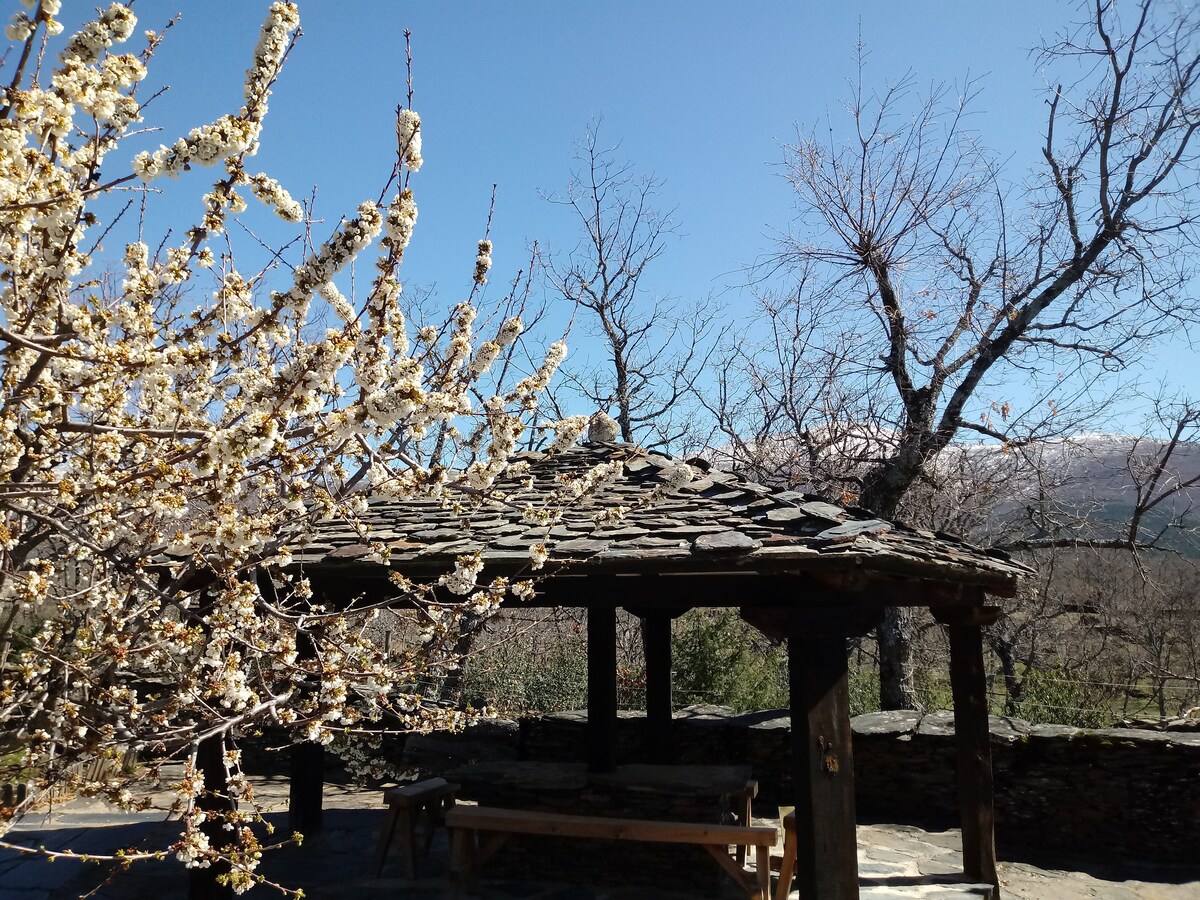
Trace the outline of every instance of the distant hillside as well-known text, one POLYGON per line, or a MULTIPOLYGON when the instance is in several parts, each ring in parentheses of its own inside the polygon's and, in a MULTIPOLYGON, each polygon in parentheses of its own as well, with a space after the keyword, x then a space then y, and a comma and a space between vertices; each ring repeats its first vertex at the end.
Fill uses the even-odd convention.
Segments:
MULTIPOLYGON (((916 484, 901 517, 968 536, 982 544, 1008 543, 1021 538, 1071 537, 1104 540, 1124 538, 1141 489, 1144 493, 1165 449, 1164 441, 1111 433, 1089 433, 1066 439, 1006 447, 993 443, 955 443, 939 456, 930 480, 916 484)), ((820 473, 807 470, 808 456, 800 451, 796 441, 782 435, 741 448, 712 448, 705 457, 721 468, 731 468, 768 483, 828 495, 853 486, 844 474, 869 467, 871 461, 889 455, 894 442, 892 434, 864 426, 831 436, 824 447, 820 473), (743 459, 746 452, 754 458, 750 464, 743 459)), ((1200 558, 1200 484, 1174 492, 1174 488, 1200 476, 1200 443, 1179 443, 1151 496, 1166 496, 1143 516, 1138 537, 1200 558)))
POLYGON ((955 465, 955 456, 961 454, 969 458, 971 467, 1000 481, 999 496, 1008 496, 998 506, 1007 528, 1036 537, 1038 521, 1069 526, 1076 523, 1078 536, 1101 539, 1124 537, 1141 493, 1145 496, 1162 498, 1155 506, 1144 513, 1139 534, 1142 541, 1157 537, 1158 544, 1200 557, 1200 485, 1176 489, 1200 475, 1200 443, 1179 443, 1151 493, 1150 480, 1162 457, 1166 442, 1154 439, 1102 433, 1082 435, 1067 440, 1039 443, 1013 453, 991 445, 956 445, 938 467, 944 470, 955 465))

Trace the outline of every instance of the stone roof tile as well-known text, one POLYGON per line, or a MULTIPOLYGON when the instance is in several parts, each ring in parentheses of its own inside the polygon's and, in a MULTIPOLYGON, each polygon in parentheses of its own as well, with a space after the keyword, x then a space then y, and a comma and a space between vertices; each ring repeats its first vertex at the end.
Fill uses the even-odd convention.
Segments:
POLYGON ((768 570, 825 568, 822 558, 841 566, 1007 589, 1029 570, 1000 551, 978 549, 954 536, 884 521, 859 508, 847 508, 811 494, 770 488, 692 461, 695 478, 673 488, 671 481, 684 461, 626 444, 590 444, 551 453, 520 453, 515 459, 528 463, 528 472, 500 479, 493 496, 481 502, 451 490, 447 493, 467 508, 460 513, 427 498, 408 501, 370 499, 365 519, 370 529, 362 535, 342 521, 321 522, 299 545, 296 561, 321 566, 380 565, 369 561, 364 539, 390 542, 392 566, 421 568, 423 561, 479 550, 487 562, 527 563, 525 548, 536 541, 546 541, 550 554, 546 571, 553 571, 557 559, 574 566, 603 566, 616 573, 623 565, 653 559, 680 571, 732 563, 751 571, 759 564, 768 570), (584 498, 569 500, 569 483, 599 464, 623 461, 622 473, 584 498), (552 512, 553 522, 543 526, 525 522, 525 504, 552 512), (628 508, 623 517, 610 514, 616 506, 628 508))

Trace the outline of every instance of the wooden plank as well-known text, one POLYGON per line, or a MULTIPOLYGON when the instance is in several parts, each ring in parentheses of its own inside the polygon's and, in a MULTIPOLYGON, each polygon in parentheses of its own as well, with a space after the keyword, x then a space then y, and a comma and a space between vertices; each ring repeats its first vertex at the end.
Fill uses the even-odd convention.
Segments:
POLYGON ((649 612, 641 621, 646 662, 647 757, 650 763, 668 764, 674 761, 674 753, 672 729, 672 637, 670 612, 649 612))
POLYGON ((588 704, 587 751, 588 771, 595 773, 615 772, 617 765, 616 727, 617 723, 616 661, 616 607, 590 607, 587 616, 588 654, 588 704))
POLYGON ((384 802, 389 805, 398 805, 407 806, 423 804, 429 800, 440 798, 458 791, 459 785, 447 781, 439 776, 417 782, 386 789, 384 793, 384 802))
POLYGON ((457 806, 446 813, 447 828, 492 832, 600 839, 727 846, 740 843, 746 845, 773 845, 777 838, 777 829, 772 826, 738 826, 583 816, 501 808, 457 806))
POLYGON ((801 896, 808 900, 857 900, 859 893, 853 766, 850 723, 846 639, 840 636, 810 636, 803 615, 798 614, 793 620, 789 651, 789 661, 796 811, 797 865, 801 896))
POLYGON ((968 881, 993 884, 995 900, 1000 897, 994 838, 994 807, 992 765, 981 629, 978 625, 951 625, 949 629, 951 681, 955 718, 958 788, 962 833, 964 873, 968 881))

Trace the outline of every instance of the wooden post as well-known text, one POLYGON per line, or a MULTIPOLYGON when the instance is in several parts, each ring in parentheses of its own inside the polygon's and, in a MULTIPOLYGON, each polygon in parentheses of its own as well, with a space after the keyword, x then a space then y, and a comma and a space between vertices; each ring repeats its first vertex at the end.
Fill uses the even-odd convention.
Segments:
POLYGON ((291 747, 289 794, 289 829, 307 836, 318 832, 322 829, 323 802, 324 746, 313 742, 301 742, 291 747))
MULTIPOLYGON (((322 813, 324 766, 324 747, 318 743, 305 741, 292 745, 290 753, 289 805, 289 829, 307 836, 318 832, 322 829, 322 813)), ((310 660, 316 657, 316 641, 311 633, 303 630, 297 632, 296 644, 300 660, 310 660)))
POLYGON ((588 658, 588 697, 587 758, 589 771, 595 773, 613 772, 616 768, 616 734, 617 712, 616 671, 616 607, 604 605, 589 607, 587 612, 588 658))
POLYGON ((647 758, 650 763, 667 764, 675 761, 672 732, 672 705, 671 618, 670 612, 654 611, 642 618, 642 623, 646 661, 647 758))
POLYGON ((994 807, 991 751, 981 628, 978 622, 949 625, 951 683, 955 718, 958 788, 962 834, 964 874, 969 881, 992 884, 995 888, 994 898, 1000 898, 994 838, 994 807))
POLYGON ((793 613, 789 652, 790 694, 793 750, 793 774, 796 805, 797 876, 803 900, 857 900, 859 892, 853 765, 850 722, 846 637, 824 627, 812 629, 802 612, 793 613))
MULTIPOLYGON (((218 813, 232 810, 235 805, 230 796, 224 756, 226 739, 223 733, 201 740, 197 748, 196 766, 203 772, 203 792, 196 800, 196 807, 218 813)), ((230 871, 228 863, 218 863, 205 868, 196 868, 188 870, 188 900, 231 900, 234 894, 231 886, 218 883, 217 877, 230 871)), ((222 828, 223 821, 219 818, 212 818, 200 825, 200 831, 207 836, 211 847, 218 849, 229 844, 229 833, 222 828)))

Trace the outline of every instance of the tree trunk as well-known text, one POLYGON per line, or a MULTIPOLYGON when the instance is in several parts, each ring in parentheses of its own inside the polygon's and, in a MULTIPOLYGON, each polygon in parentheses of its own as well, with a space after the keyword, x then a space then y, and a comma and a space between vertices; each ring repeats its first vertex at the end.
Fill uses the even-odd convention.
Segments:
MULTIPOLYGON (((876 631, 879 654, 880 706, 882 710, 917 710, 920 706, 915 688, 913 638, 916 632, 915 610, 888 606, 876 631)), ((895 457, 868 473, 860 500, 862 506, 877 515, 889 519, 895 517, 903 495, 915 481, 924 463, 924 455, 911 444, 895 457)))
POLYGON ((997 645, 993 641, 992 648, 1000 662, 1002 674, 1004 680, 1006 696, 1005 701, 1005 714, 1009 716, 1019 716, 1019 709, 1023 694, 1023 682, 1017 677, 1016 662, 1011 648, 1006 645, 997 645))
POLYGON ((915 630, 915 614, 913 610, 899 607, 887 607, 877 630, 879 653, 880 687, 880 705, 882 710, 917 710, 919 706, 914 677, 912 637, 915 630))

